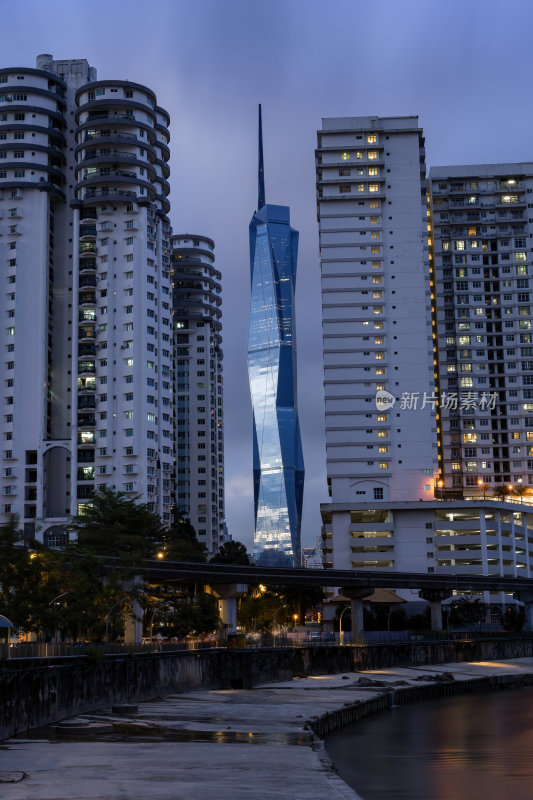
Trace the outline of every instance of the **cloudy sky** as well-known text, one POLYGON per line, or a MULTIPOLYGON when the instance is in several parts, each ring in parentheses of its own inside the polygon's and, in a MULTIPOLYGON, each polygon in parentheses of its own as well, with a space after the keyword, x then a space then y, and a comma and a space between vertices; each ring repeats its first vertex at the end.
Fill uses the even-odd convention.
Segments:
POLYGON ((209 0, 23 0, 1 0, 1 66, 34 66, 36 54, 47 52, 58 58, 86 58, 98 71, 98 78, 128 79, 150 86, 171 116, 171 219, 175 232, 203 233, 215 239, 217 264, 223 275, 226 442, 226 483, 228 527, 233 536, 251 546, 253 534, 253 500, 251 470, 251 416, 246 361, 249 285, 248 223, 256 205, 256 104, 263 103, 267 202, 291 206, 292 224, 300 231, 297 301, 300 411, 306 473, 302 542, 313 545, 320 528, 319 503, 326 499, 321 352, 320 290, 314 178, 314 150, 322 116, 418 115, 425 131, 427 167, 448 164, 533 160, 533 107, 531 103, 533 4, 530 0, 209 0))

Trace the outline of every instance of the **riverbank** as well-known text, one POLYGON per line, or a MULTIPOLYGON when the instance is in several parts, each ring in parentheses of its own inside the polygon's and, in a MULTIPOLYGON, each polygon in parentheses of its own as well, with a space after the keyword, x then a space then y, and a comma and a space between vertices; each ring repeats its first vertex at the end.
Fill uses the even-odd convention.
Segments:
POLYGON ((16 780, 3 790, 13 800, 102 800, 117 800, 123 796, 131 800, 228 800, 270 800, 289 797, 294 800, 355 800, 359 796, 337 776, 315 731, 336 714, 364 708, 369 700, 371 704, 390 703, 390 690, 411 695, 412 702, 420 692, 431 694, 435 687, 449 684, 447 672, 453 676, 452 684, 465 684, 461 691, 481 691, 513 683, 533 681, 533 657, 501 662, 484 662, 407 667, 295 679, 289 681, 264 684, 249 690, 204 690, 171 695, 140 704, 137 712, 112 713, 110 708, 81 716, 76 731, 66 726, 51 726, 19 739, 5 740, 0 751, 0 780, 9 773, 16 780))

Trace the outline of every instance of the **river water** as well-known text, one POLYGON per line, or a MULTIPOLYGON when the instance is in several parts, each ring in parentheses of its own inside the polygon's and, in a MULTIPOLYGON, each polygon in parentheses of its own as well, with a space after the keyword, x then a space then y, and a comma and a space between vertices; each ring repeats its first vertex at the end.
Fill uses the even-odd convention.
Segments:
POLYGON ((533 688, 445 699, 394 708, 329 735, 326 740, 326 749, 340 776, 366 800, 533 800, 533 688))

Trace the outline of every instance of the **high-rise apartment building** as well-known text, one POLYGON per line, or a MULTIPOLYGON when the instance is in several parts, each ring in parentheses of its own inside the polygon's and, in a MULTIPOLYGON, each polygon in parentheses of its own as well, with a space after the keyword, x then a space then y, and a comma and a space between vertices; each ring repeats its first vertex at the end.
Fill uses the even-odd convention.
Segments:
POLYGON ((253 412, 253 454, 255 523, 254 550, 257 563, 280 566, 300 564, 300 538, 304 480, 304 467, 297 408, 296 346, 294 302, 295 295, 298 234, 290 225, 289 207, 265 204, 261 118, 261 107, 259 107, 259 175, 258 208, 250 223, 251 304, 248 346, 248 366, 253 412))
POLYGON ((4 408, 1 423, 1 516, 17 513, 29 538, 35 535, 49 544, 63 544, 68 517, 82 511, 96 488, 107 486, 138 496, 170 523, 173 458, 172 401, 172 339, 170 261, 168 113, 158 105, 154 91, 139 84, 117 80, 97 81, 95 71, 85 60, 55 61, 48 54, 37 58, 37 69, 11 68, 0 69, 0 256, 4 269, 0 308, 3 320, 2 373, 4 408))
MULTIPOLYGON (((318 210, 322 264, 327 463, 331 502, 322 505, 324 562, 328 566, 435 573, 531 576, 533 569, 529 532, 533 524, 530 506, 490 499, 495 487, 533 483, 533 359, 528 268, 531 254, 528 194, 533 194, 533 164, 512 164, 432 168, 426 197, 423 137, 415 118, 359 118, 324 119, 317 152, 318 210)), ((509 597, 499 592, 483 593, 496 622, 509 603, 509 597)), ((406 600, 419 601, 417 592, 399 590, 406 600)))
POLYGON ((492 494, 497 487, 533 484, 533 340, 530 283, 533 221, 533 163, 438 167, 431 169, 429 184, 432 218, 432 264, 434 287, 434 326, 438 355, 435 376, 441 399, 439 410, 439 465, 443 497, 479 497, 492 494))
POLYGON ((221 274, 214 266, 214 243, 209 237, 180 233, 171 238, 175 360, 176 509, 178 516, 189 519, 196 532, 198 540, 205 545, 210 553, 216 553, 225 538, 223 398, 221 298, 221 274))
POLYGON ((317 194, 322 280, 327 469, 332 509, 337 504, 432 499, 436 469, 436 431, 430 314, 424 139, 416 117, 385 118, 350 117, 325 119, 318 134, 317 165, 317 194), (420 401, 414 411, 412 397, 420 401))

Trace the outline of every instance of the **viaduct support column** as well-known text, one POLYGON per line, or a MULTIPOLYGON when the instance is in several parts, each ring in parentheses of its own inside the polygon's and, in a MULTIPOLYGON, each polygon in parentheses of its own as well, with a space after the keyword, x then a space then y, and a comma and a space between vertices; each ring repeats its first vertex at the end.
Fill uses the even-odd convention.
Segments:
POLYGON ((342 595, 349 598, 351 602, 351 615, 352 637, 352 643, 356 634, 364 631, 363 603, 363 599, 371 594, 375 590, 370 587, 360 587, 354 588, 342 587, 340 591, 342 595))
POLYGON ((521 591, 519 592, 515 592, 515 597, 519 600, 524 603, 524 611, 526 616, 525 625, 525 630, 533 631, 533 591, 521 591))
POLYGON ((141 576, 135 576, 133 580, 124 584, 125 593, 127 592, 131 593, 130 598, 132 609, 131 613, 127 615, 125 622, 125 633, 124 640, 126 644, 142 644, 143 622, 143 610, 140 604, 140 595, 142 591, 143 581, 141 576))
POLYGON ((205 588, 218 599, 218 604, 222 630, 225 639, 227 635, 236 633, 236 622, 237 598, 247 593, 248 589, 248 584, 215 584, 205 588))
POLYGON ((434 588, 436 589, 425 589, 419 590, 419 594, 420 598, 429 602, 431 611, 431 631, 438 631, 442 630, 442 601, 451 595, 450 590, 434 588))

